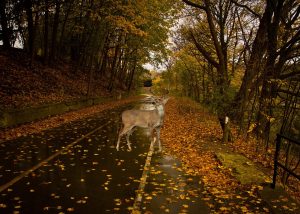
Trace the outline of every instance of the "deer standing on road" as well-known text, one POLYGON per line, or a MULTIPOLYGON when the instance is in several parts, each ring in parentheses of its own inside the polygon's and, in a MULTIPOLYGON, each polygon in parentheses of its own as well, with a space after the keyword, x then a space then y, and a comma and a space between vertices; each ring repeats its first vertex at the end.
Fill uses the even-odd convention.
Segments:
POLYGON ((120 131, 118 137, 117 145, 116 148, 118 152, 119 150, 119 146, 121 137, 126 134, 126 139, 129 152, 131 149, 129 138, 130 136, 133 132, 135 127, 148 128, 149 128, 152 137, 154 129, 155 129, 156 133, 156 139, 158 143, 159 149, 160 152, 162 150, 161 146, 160 137, 160 130, 163 124, 164 116, 164 106, 167 102, 169 98, 160 98, 156 99, 152 98, 155 108, 156 109, 150 110, 140 110, 136 109, 128 110, 122 112, 122 119, 123 127, 120 131))

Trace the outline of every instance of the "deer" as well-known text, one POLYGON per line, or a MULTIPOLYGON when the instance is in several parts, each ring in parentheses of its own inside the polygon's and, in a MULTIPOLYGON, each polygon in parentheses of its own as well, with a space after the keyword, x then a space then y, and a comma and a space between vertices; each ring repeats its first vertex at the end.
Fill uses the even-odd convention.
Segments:
POLYGON ((164 118, 164 107, 167 102, 169 98, 162 97, 164 98, 152 98, 153 103, 155 107, 153 110, 145 110, 135 109, 127 110, 123 111, 121 115, 122 121, 123 126, 118 135, 116 150, 119 151, 119 146, 122 136, 126 134, 126 139, 128 148, 128 152, 132 150, 131 145, 129 138, 132 133, 134 132, 134 127, 148 128, 150 131, 152 137, 154 129, 156 132, 156 138, 160 152, 162 151, 160 139, 160 130, 163 124, 164 118))

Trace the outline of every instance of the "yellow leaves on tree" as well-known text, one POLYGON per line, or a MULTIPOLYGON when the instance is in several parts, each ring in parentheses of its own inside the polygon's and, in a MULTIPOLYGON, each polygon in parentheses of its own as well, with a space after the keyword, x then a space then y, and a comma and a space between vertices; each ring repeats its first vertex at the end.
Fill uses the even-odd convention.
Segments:
MULTIPOLYGON (((130 33, 139 36, 144 37, 142 36, 147 36, 147 33, 140 29, 136 26, 135 22, 131 21, 127 19, 123 16, 109 16, 105 19, 107 19, 107 21, 113 24, 118 28, 123 30, 126 33, 130 33)), ((139 19, 141 19, 140 17, 139 19)))
POLYGON ((126 3, 117 3, 117 1, 113 3, 115 7, 114 6, 113 12, 109 14, 106 18, 107 22, 111 24, 118 29, 122 30, 123 32, 132 34, 136 36, 144 37, 148 35, 148 33, 144 30, 141 28, 149 22, 150 15, 151 13, 149 10, 145 1, 137 1, 135 2, 129 1, 126 3))

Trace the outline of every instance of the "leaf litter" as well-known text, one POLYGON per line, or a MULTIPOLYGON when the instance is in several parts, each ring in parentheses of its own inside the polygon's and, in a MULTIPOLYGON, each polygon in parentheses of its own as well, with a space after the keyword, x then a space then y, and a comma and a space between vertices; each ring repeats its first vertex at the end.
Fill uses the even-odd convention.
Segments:
MULTIPOLYGON (((171 99, 166 107, 166 113, 165 124, 161 134, 161 138, 168 153, 177 156, 182 162, 184 167, 172 166, 179 171, 184 171, 189 174, 199 176, 204 184, 205 189, 202 193, 204 197, 203 199, 211 209, 212 212, 219 213, 243 212, 244 213, 267 213, 271 210, 263 204, 257 193, 261 186, 249 185, 240 185, 232 176, 232 172, 228 169, 224 168, 215 158, 213 151, 203 149, 205 144, 216 143, 220 143, 222 133, 217 120, 214 116, 208 113, 204 108, 200 107, 192 101, 184 99, 171 99)), ((177 181, 167 180, 163 183, 153 184, 157 186, 156 190, 146 197, 149 202, 160 193, 167 183, 169 186, 170 191, 181 192, 177 181)), ((169 198, 168 204, 176 203, 176 200, 189 200, 198 196, 198 193, 192 191, 187 194, 179 194, 179 198, 169 198)), ((80 115, 80 111, 76 112, 75 115, 70 116, 70 121, 92 114, 99 111, 95 109, 88 113, 80 115)), ((110 176, 107 176, 107 180, 102 187, 109 191, 110 176)), ((162 206, 162 210, 170 213, 170 209, 166 206, 162 206)), ((122 160, 116 160, 117 166, 123 165, 122 160)), ((184 204, 182 211, 184 213, 189 204, 184 204)), ((65 170, 65 165, 57 165, 61 170, 65 170)), ((98 165, 99 160, 90 163, 92 165, 98 165)), ((155 174, 160 174, 160 171, 151 171, 155 174)), ((114 211, 119 211, 118 207, 114 207, 114 211)), ((47 128, 50 120, 45 122, 47 128)), ((68 151, 69 155, 75 151, 68 151)), ((80 199, 79 200, 82 204, 84 199, 80 199)), ((104 168, 102 172, 108 173, 104 168)), ((54 122, 54 127, 58 125, 54 122)), ((7 206, 2 203, 2 207, 7 206)), ((65 123, 68 119, 62 121, 65 123)), ((117 201, 116 206, 120 203, 117 201)), ((106 108, 112 107, 108 105, 106 108)), ((100 108, 100 112, 104 109, 100 108)))
MULTIPOLYGON (((212 144, 221 144, 222 135, 222 131, 217 118, 202 106, 189 99, 183 98, 172 98, 166 106, 166 115, 164 125, 161 134, 161 139, 165 148, 166 152, 176 157, 181 160, 183 165, 182 170, 189 174, 199 176, 204 186, 203 195, 202 199, 210 208, 212 213, 270 213, 270 207, 262 200, 258 194, 258 190, 262 190, 262 186, 254 184, 241 185, 233 176, 232 170, 222 166, 215 156, 215 148, 212 144)), ((180 200, 186 199, 186 195, 179 195, 180 200)), ((176 186, 173 190, 178 191, 176 186)), ((296 207, 290 207, 291 210, 296 207)))

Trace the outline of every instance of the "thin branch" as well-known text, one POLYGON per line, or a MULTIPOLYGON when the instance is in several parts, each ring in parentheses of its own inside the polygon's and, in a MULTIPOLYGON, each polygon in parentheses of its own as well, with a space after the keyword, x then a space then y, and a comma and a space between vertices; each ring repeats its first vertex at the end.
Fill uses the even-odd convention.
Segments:
POLYGON ((196 8, 201 9, 206 11, 207 8, 205 6, 197 4, 191 1, 187 0, 181 0, 188 5, 196 8))
POLYGON ((285 23, 286 28, 291 28, 291 27, 297 20, 300 14, 300 5, 299 5, 296 10, 292 15, 291 20, 287 22, 283 21, 284 25, 285 23))
POLYGON ((250 12, 256 17, 260 19, 261 19, 261 15, 252 10, 251 8, 246 5, 241 4, 239 3, 235 0, 230 0, 231 2, 238 6, 246 9, 250 12))
POLYGON ((282 93, 283 93, 297 97, 299 97, 300 96, 299 93, 295 92, 291 92, 291 91, 283 89, 278 89, 277 92, 282 93))
POLYGON ((198 43, 192 31, 190 29, 190 35, 196 47, 201 53, 208 61, 210 63, 215 67, 218 68, 219 66, 218 62, 214 59, 213 58, 210 53, 209 53, 203 48, 201 44, 198 43))
POLYGON ((299 41, 300 37, 300 28, 291 39, 278 51, 278 55, 282 54, 283 52, 287 52, 291 50, 292 46, 298 41, 299 41))
POLYGON ((294 71, 289 73, 283 74, 279 76, 279 79, 283 79, 281 80, 285 79, 298 75, 300 75, 300 71, 298 70, 296 71, 294 71))

